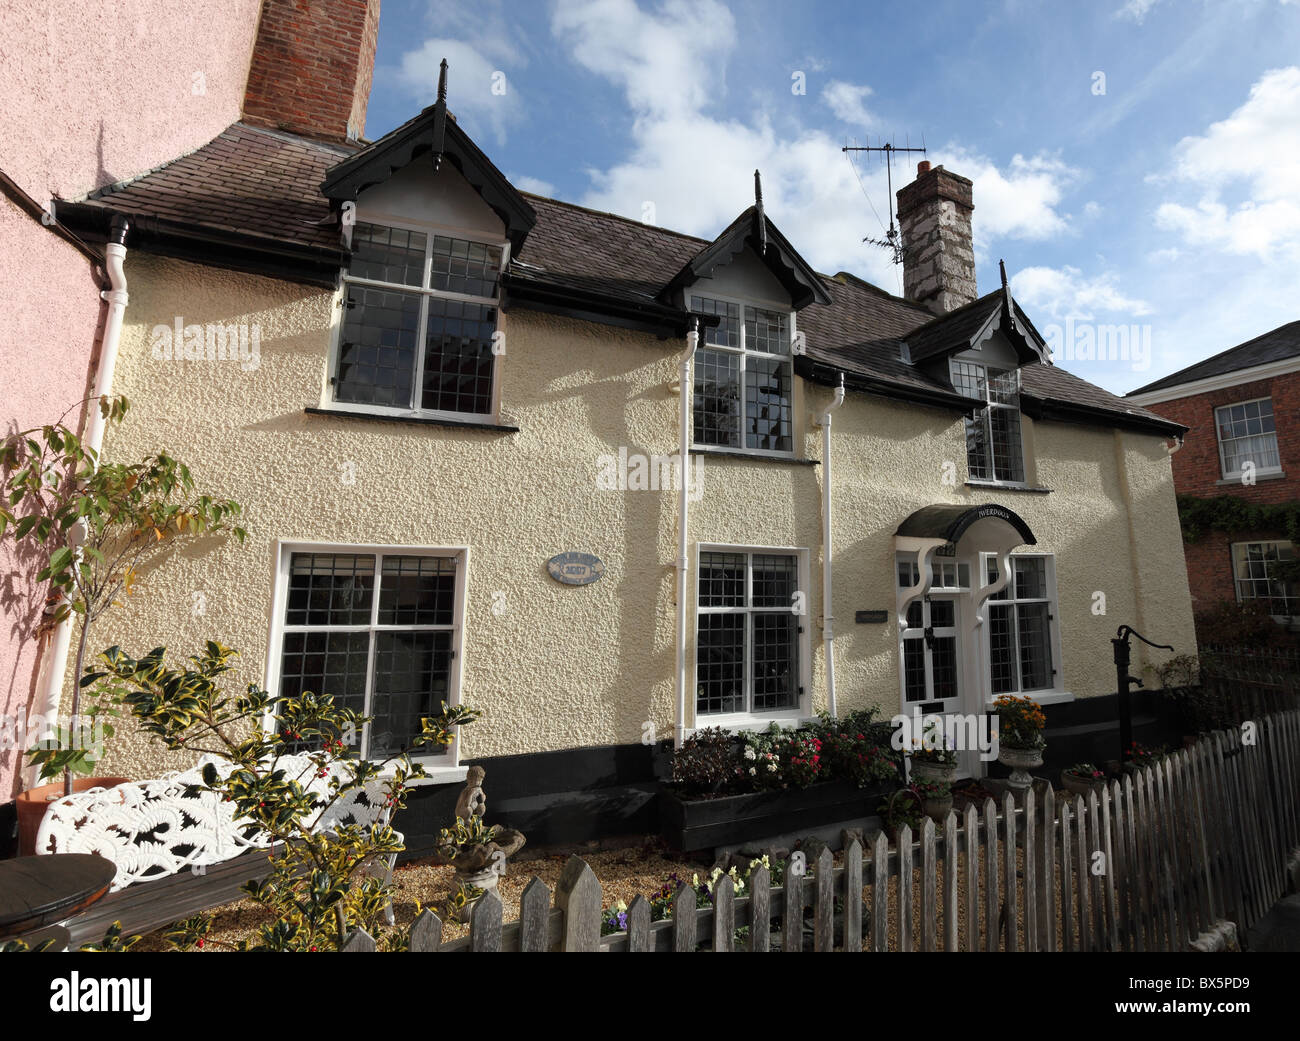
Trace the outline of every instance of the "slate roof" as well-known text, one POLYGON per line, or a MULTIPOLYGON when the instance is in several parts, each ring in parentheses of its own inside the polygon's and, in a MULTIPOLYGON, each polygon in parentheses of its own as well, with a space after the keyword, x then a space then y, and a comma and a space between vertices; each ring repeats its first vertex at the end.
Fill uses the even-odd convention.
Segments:
MULTIPOLYGON (((363 148, 323 142, 236 122, 206 145, 134 180, 96 191, 68 211, 112 211, 202 229, 215 229, 287 246, 338 250, 341 244, 337 218, 320 188, 329 170, 363 148)), ((647 309, 665 310, 654 299, 688 262, 710 244, 708 240, 532 194, 522 193, 538 218, 507 274, 507 282, 586 292, 647 309)), ((983 317, 990 296, 940 318, 920 306, 894 296, 843 271, 835 276, 818 276, 831 303, 811 303, 798 313, 798 328, 808 335, 807 362, 820 382, 829 382, 840 369, 869 389, 960 406, 952 387, 904 361, 903 342, 931 345, 983 317)), ((1035 364, 1022 367, 1022 385, 1030 397, 1071 406, 1075 420, 1131 424, 1172 434, 1184 428, 1050 365, 1035 364)), ((1290 328, 1293 342, 1300 333, 1300 322, 1290 328)))
POLYGON ((1274 362, 1300 357, 1300 320, 1281 326, 1218 354, 1130 392, 1128 397, 1169 388, 1274 362))
POLYGON ((309 245, 338 247, 340 230, 319 187, 327 169, 352 155, 357 149, 236 123, 206 145, 129 182, 106 187, 91 194, 86 201, 98 203, 122 213, 156 217, 309 245))

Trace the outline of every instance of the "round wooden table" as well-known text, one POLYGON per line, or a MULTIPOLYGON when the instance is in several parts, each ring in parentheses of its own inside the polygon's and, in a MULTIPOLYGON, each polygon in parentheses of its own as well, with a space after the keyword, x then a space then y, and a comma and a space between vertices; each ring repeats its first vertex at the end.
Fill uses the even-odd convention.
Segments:
POLYGON ((105 858, 92 854, 51 854, 0 860, 0 939, 13 937, 71 917, 106 895, 116 873, 115 865, 105 858))

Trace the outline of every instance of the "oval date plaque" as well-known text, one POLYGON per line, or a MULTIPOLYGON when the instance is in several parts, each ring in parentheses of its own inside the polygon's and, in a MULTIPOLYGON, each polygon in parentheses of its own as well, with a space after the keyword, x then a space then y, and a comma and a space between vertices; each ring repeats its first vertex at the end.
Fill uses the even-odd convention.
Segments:
POLYGON ((604 575, 604 563, 594 555, 577 552, 565 552, 547 560, 547 568, 552 577, 562 583, 572 585, 585 585, 595 582, 604 575))

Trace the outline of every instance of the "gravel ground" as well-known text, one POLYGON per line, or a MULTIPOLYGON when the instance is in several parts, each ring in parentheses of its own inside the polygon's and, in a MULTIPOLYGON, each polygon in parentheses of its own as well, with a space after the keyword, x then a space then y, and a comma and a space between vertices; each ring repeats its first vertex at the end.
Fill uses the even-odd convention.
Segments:
MULTIPOLYGON (((554 890, 570 855, 582 856, 600 880, 607 908, 622 900, 629 904, 637 894, 652 895, 673 872, 684 878, 707 872, 707 865, 665 849, 657 837, 638 840, 547 849, 524 850, 512 863, 498 886, 506 922, 517 920, 522 892, 535 875, 554 890)), ((433 907, 444 920, 444 941, 467 935, 468 927, 444 915, 441 907, 452 885, 452 869, 424 859, 400 865, 393 874, 396 928, 407 931, 418 915, 418 907, 433 907)), ((257 926, 268 917, 253 901, 245 900, 216 909, 214 926, 203 952, 219 951, 240 940, 254 940, 257 926)), ((965 856, 959 856, 958 933, 960 948, 965 949, 966 925, 965 856)), ((889 886, 889 950, 898 950, 898 878, 891 879, 889 886)), ((921 932, 920 896, 921 876, 919 867, 914 869, 913 946, 919 949, 921 932)), ((869 885, 864 891, 863 930, 870 945, 873 891, 869 885)), ((134 949, 142 951, 169 950, 159 932, 144 937, 134 949)), ((982 895, 979 908, 977 949, 984 950, 987 926, 982 895)), ((1023 877, 1020 882, 1018 931, 1020 949, 1024 949, 1024 900, 1023 877)), ((941 874, 938 891, 937 938, 941 949, 944 924, 941 874)), ((1054 886, 1058 942, 1060 935, 1059 881, 1054 886)), ((982 894, 984 879, 982 850, 978 872, 982 894)), ((1017 857, 1023 875, 1023 849, 1017 857)), ((841 855, 834 856, 837 867, 843 863, 841 855)), ((1005 938, 999 938, 999 950, 1005 946, 1005 938)), ((1004 866, 999 858, 999 877, 1004 866)))

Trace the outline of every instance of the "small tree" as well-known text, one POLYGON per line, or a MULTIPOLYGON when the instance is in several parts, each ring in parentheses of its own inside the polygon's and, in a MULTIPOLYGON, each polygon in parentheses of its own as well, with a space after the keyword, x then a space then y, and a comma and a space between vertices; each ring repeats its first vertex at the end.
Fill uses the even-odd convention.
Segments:
MULTIPOLYGON (((185 670, 166 666, 162 647, 135 661, 115 646, 100 655, 103 670, 86 676, 87 683, 101 683, 104 695, 127 708, 143 729, 169 748, 211 754, 229 765, 224 771, 209 763, 195 792, 206 789, 231 802, 249 837, 262 832, 276 844, 272 870, 263 880, 246 883, 242 890, 270 913, 270 921, 260 927, 260 943, 239 948, 266 951, 339 950, 355 928, 372 928, 387 903, 387 882, 368 873, 371 865, 404 849, 388 820, 404 803, 410 779, 427 775, 420 764, 411 762, 408 752, 424 745, 449 745, 455 729, 478 718, 472 709, 443 705, 439 714, 422 720, 422 732, 405 751, 383 762, 360 760, 350 739, 368 719, 336 705, 330 695, 308 693, 278 700, 252 683, 240 697, 224 694, 218 682, 237 652, 210 641, 185 670), (316 830, 314 822, 348 792, 379 779, 388 812, 376 823, 316 830), (284 755, 304 749, 311 764, 307 785, 284 766, 284 755)), ((167 936, 176 946, 202 945, 212 922, 202 914, 172 927, 167 936)))
MULTIPOLYGON (((135 591, 141 572, 158 557, 175 549, 180 542, 228 533, 242 542, 246 531, 234 523, 241 510, 237 502, 196 493, 189 467, 160 451, 136 463, 106 463, 62 422, 67 413, 54 424, 17 433, 0 440, 0 537, 38 545, 49 559, 36 577, 60 597, 53 613, 57 622, 77 614, 79 625, 74 676, 83 675, 91 625, 110 607, 135 591)), ((65 795, 72 792, 72 772, 90 774, 97 756, 96 747, 83 739, 90 730, 80 716, 82 683, 75 685, 71 705, 72 735, 55 726, 53 741, 42 741, 27 754, 43 780, 63 775, 65 795)), ((123 397, 97 401, 107 422, 120 423, 129 406, 123 397)), ((93 721, 100 707, 93 706, 88 716, 93 721)), ((111 727, 104 726, 104 735, 112 737, 111 727)))

